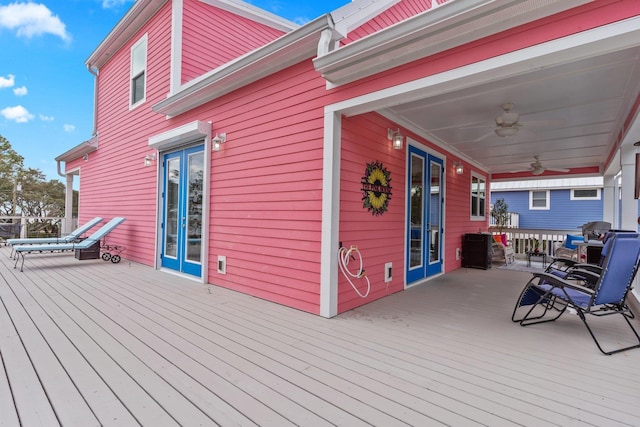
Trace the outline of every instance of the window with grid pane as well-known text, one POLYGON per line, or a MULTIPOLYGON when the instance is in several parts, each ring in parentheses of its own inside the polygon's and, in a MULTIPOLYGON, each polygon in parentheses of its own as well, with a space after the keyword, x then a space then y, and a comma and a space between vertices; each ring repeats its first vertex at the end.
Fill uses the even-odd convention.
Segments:
POLYGON ((130 104, 132 108, 144 102, 146 98, 146 79, 147 45, 147 36, 145 35, 131 47, 131 97, 130 104))
POLYGON ((594 188, 596 189, 571 189, 571 200, 600 200, 601 196, 600 195, 600 189, 594 188))
POLYGON ((481 220, 485 220, 486 186, 485 179, 476 175, 472 174, 471 179, 471 219, 481 220))
POLYGON ((530 204, 529 208, 532 210, 549 210, 549 190, 535 190, 530 192, 530 204))

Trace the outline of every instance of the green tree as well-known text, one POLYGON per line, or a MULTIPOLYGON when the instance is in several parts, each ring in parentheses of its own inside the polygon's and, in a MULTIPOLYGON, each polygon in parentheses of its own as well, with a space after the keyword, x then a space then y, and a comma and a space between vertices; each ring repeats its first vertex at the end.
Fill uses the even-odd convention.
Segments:
POLYGON ((16 186, 21 172, 23 168, 24 158, 17 153, 12 147, 9 141, 0 134, 0 215, 5 216, 15 216, 14 195, 16 191, 16 186))
POLYGON ((16 216, 20 215, 37 218, 29 221, 29 235, 59 235, 59 221, 47 219, 52 217, 57 218, 64 216, 65 212, 65 185, 57 180, 47 181, 42 171, 32 168, 24 169, 24 158, 14 151, 8 140, 0 135, 0 216, 16 216))
POLYGON ((492 217, 495 221, 496 227, 501 235, 508 223, 509 219, 508 205, 502 197, 496 200, 490 213, 492 217))

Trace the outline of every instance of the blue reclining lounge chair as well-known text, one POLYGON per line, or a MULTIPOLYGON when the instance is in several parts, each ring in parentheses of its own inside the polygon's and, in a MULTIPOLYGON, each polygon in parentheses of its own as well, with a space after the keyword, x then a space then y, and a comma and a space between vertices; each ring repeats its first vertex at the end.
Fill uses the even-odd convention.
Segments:
POLYGON ((582 263, 567 259, 557 258, 552 261, 544 271, 550 273, 562 278, 576 277, 580 276, 593 285, 602 273, 603 265, 610 252, 613 240, 617 238, 636 238, 640 237, 640 233, 629 231, 615 231, 613 230, 606 233, 603 240, 603 245, 599 262, 596 264, 582 263))
POLYGON ((512 321, 517 322, 524 326, 557 320, 569 307, 576 312, 586 327, 601 352, 607 355, 640 347, 640 336, 629 320, 635 317, 625 301, 630 290, 640 262, 640 238, 614 238, 611 243, 609 254, 602 265, 602 272, 592 289, 579 280, 566 280, 550 273, 535 273, 526 285, 519 297, 512 315, 512 321), (604 350, 587 321, 587 315, 600 316, 621 315, 635 336, 634 344, 609 351, 604 350))
MULTIPOLYGON (((101 222, 103 218, 99 217, 96 217, 71 232, 67 235, 62 237, 40 238, 27 238, 23 239, 19 238, 13 238, 6 241, 8 245, 13 246, 22 245, 45 244, 54 244, 75 242, 85 233, 101 222)), ((12 248, 11 256, 13 256, 13 250, 12 248)))
POLYGON ((16 254, 16 260, 14 268, 17 268, 18 262, 22 259, 21 267, 20 271, 23 271, 24 260, 26 254, 62 251, 70 251, 78 249, 87 249, 102 239, 126 219, 123 217, 116 217, 114 218, 88 237, 78 242, 61 243, 55 244, 18 245, 13 247, 13 249, 16 254))

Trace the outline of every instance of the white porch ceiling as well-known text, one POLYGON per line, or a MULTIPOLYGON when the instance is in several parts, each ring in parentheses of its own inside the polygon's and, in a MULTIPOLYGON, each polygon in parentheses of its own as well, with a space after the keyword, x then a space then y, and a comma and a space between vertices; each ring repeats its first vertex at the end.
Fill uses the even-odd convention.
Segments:
MULTIPOLYGON (((602 174, 609 153, 618 140, 618 135, 629 116, 640 91, 640 47, 636 46, 552 67, 544 67, 528 73, 386 108, 403 125, 435 142, 448 146, 492 174, 509 173, 501 179, 508 179, 512 171, 527 169, 534 160, 533 156, 538 155, 546 168, 566 168, 599 167, 602 174), (501 105, 507 102, 515 104, 512 111, 520 114, 519 122, 523 125, 514 137, 499 137, 492 131, 496 127, 495 118, 502 113, 501 105), (558 121, 562 123, 551 126, 527 125, 527 122, 558 121)), ((640 140, 640 134, 627 136, 631 143, 640 140)))

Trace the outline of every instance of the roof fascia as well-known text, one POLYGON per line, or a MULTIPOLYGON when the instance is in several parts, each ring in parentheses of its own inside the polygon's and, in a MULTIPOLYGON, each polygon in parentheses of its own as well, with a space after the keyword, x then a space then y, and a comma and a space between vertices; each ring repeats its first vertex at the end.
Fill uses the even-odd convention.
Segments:
POLYGON ((241 1, 227 0, 198 0, 204 3, 224 10, 234 14, 282 31, 287 32, 291 31, 299 27, 299 25, 293 22, 247 3, 241 1))
POLYGON ((88 140, 84 141, 60 155, 54 159, 58 162, 62 162, 60 161, 68 162, 72 161, 92 152, 98 150, 98 137, 94 136, 88 140))
POLYGON ((61 176, 66 176, 62 172, 61 163, 65 161, 65 164, 89 154, 90 153, 96 151, 98 148, 98 136, 94 135, 93 137, 77 145, 64 153, 60 155, 55 158, 57 165, 57 173, 61 176))
POLYGON ((335 30, 344 37, 350 32, 359 27, 392 6, 400 2, 402 0, 354 0, 330 13, 335 23, 335 30))
POLYGON ((125 15, 116 25, 85 62, 86 66, 91 69, 100 69, 126 42, 132 38, 135 34, 168 0, 140 0, 135 2, 131 8, 125 15))
POLYGON ((336 86, 349 83, 464 44, 588 3, 594 0, 542 0, 534 2, 519 0, 451 0, 438 7, 430 9, 349 44, 323 54, 314 59, 314 66, 328 82, 336 86))
POLYGON ((253 51, 239 57, 189 82, 181 87, 179 91, 153 106, 153 111, 170 116, 178 115, 239 88, 293 65, 313 56, 317 51, 320 39, 324 30, 334 30, 331 16, 327 14, 308 23, 253 51))

